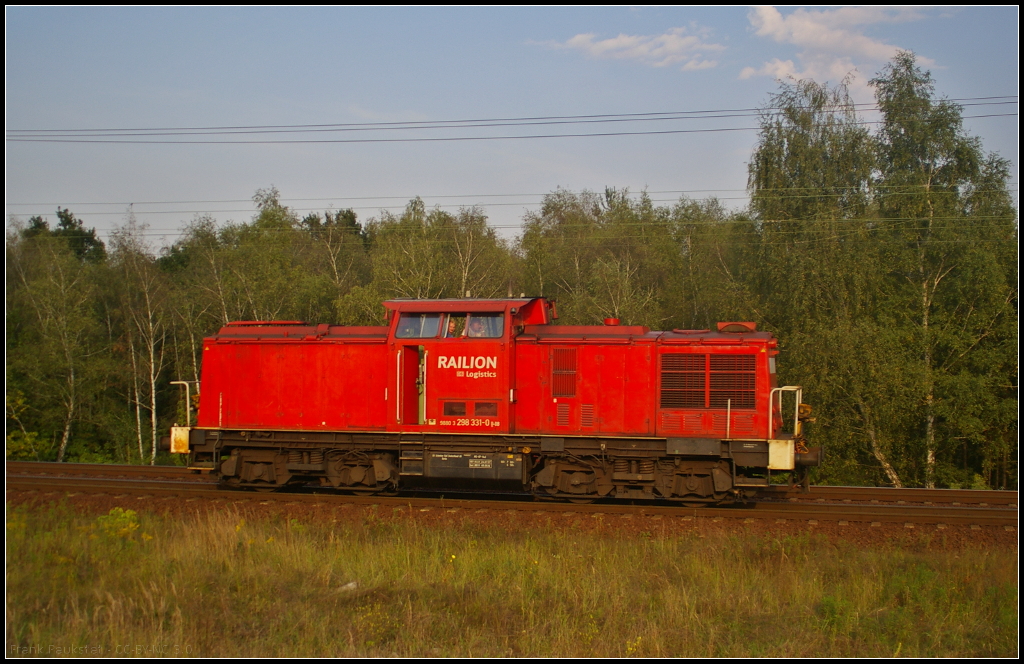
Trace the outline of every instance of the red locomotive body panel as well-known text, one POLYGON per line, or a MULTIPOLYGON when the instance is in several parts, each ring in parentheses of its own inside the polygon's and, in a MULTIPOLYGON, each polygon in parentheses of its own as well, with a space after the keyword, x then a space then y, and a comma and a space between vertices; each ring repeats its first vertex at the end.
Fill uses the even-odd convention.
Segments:
POLYGON ((308 326, 303 323, 236 323, 223 328, 217 336, 204 339, 203 378, 197 426, 207 428, 329 431, 334 430, 380 430, 384 428, 386 379, 384 373, 375 369, 387 363, 387 327, 308 326))
POLYGON ((527 314, 540 318, 540 300, 396 301, 386 302, 391 320, 388 327, 309 326, 298 322, 234 323, 204 341, 204 374, 198 423, 199 427, 326 431, 362 429, 412 433, 433 432, 622 436, 772 438, 768 423, 769 390, 776 385, 768 364, 777 344, 770 334, 697 331, 653 332, 642 326, 564 326, 524 324, 527 314), (478 336, 469 328, 483 320, 478 336))
POLYGON ((517 360, 524 368, 517 377, 519 400, 531 408, 521 407, 522 417, 517 419, 517 432, 548 433, 555 435, 626 436, 653 436, 652 368, 651 364, 657 335, 640 326, 545 326, 527 326, 517 340, 516 348, 517 360))
POLYGON ((415 483, 502 482, 557 497, 666 498, 679 501, 720 502, 770 482, 771 471, 802 471, 820 461, 820 452, 806 449, 799 424, 811 410, 800 403, 801 387, 777 387, 775 371, 776 340, 750 323, 720 323, 718 332, 678 330, 659 332, 609 319, 604 326, 553 326, 554 303, 538 297, 494 300, 394 300, 386 302, 387 325, 378 327, 313 326, 291 321, 232 323, 205 340, 197 427, 174 427, 171 451, 187 452, 194 467, 212 469, 233 486, 272 487, 309 480, 357 491, 384 491, 415 483), (795 398, 793 416, 782 417, 784 392, 795 398))

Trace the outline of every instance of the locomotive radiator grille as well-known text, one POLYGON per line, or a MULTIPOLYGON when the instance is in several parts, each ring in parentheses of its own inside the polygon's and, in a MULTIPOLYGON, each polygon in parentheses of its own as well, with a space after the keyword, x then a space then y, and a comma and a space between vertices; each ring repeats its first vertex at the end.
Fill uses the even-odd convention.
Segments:
POLYGON ((660 408, 706 408, 706 388, 707 354, 664 354, 662 358, 660 408))
POLYGON ((751 354, 742 355, 716 355, 710 357, 710 378, 709 407, 714 408, 751 409, 755 408, 755 388, 756 384, 755 363, 756 356, 751 354))
POLYGON ((661 380, 660 407, 676 409, 755 409, 756 367, 756 356, 752 354, 732 355, 717 355, 672 353, 661 355, 661 380))

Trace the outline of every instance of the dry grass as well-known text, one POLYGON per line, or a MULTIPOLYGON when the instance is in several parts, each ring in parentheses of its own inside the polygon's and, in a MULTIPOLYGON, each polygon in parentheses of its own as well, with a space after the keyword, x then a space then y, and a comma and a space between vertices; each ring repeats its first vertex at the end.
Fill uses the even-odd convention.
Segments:
POLYGON ((9 508, 7 519, 7 654, 269 656, 1004 656, 1017 655, 1017 583, 1015 550, 985 549, 955 552, 913 552, 890 547, 859 548, 809 536, 779 539, 761 535, 697 534, 687 537, 610 537, 581 532, 548 530, 509 531, 479 526, 439 529, 409 520, 364 519, 361 523, 314 524, 270 518, 247 521, 236 512, 209 513, 185 519, 119 512, 94 519, 59 506, 48 509, 9 508))

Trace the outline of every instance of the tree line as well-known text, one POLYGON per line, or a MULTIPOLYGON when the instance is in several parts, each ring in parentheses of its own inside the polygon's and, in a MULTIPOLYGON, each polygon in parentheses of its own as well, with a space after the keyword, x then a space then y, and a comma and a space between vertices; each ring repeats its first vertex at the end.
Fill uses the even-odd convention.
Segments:
POLYGON ((273 187, 255 192, 256 214, 249 222, 219 222, 207 215, 190 220, 173 246, 154 249, 131 212, 105 243, 68 210, 58 208, 55 226, 40 217, 10 222, 7 231, 7 458, 155 463, 158 439, 171 423, 185 420, 184 396, 170 381, 200 379, 202 338, 232 320, 300 320, 360 325, 382 323, 384 299, 542 295, 557 300, 561 324, 593 324, 608 316, 658 329, 711 328, 720 320, 753 320, 780 338, 780 381, 802 385, 817 414, 809 434, 828 451, 815 481, 822 483, 1017 488, 1017 214, 1009 190, 1009 164, 963 131, 961 107, 937 96, 929 73, 918 68, 912 53, 900 53, 872 81, 881 117, 874 129, 856 110, 844 84, 785 81, 765 105, 749 168, 749 207, 731 211, 714 198, 655 205, 647 195, 609 188, 602 192, 556 190, 525 218, 518 237, 501 239, 478 207, 449 212, 412 200, 400 215, 386 212, 361 222, 351 209, 298 216, 273 187))

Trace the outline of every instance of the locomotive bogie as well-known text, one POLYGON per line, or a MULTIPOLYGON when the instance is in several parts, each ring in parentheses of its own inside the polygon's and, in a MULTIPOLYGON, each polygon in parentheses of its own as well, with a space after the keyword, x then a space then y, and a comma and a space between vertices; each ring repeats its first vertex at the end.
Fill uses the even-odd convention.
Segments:
POLYGON ((820 451, 805 446, 800 424, 811 411, 801 404, 800 387, 777 387, 775 370, 776 340, 750 323, 721 323, 718 330, 654 332, 645 327, 620 325, 612 318, 606 326, 561 326, 552 324, 554 304, 540 297, 502 300, 396 300, 385 303, 388 325, 376 327, 312 326, 292 321, 231 323, 203 343, 203 371, 196 427, 173 427, 171 443, 175 452, 188 453, 190 466, 215 473, 226 485, 266 489, 310 482, 348 492, 389 492, 408 487, 505 487, 549 497, 588 500, 600 498, 655 499, 701 504, 740 500, 752 489, 770 484, 773 472, 800 475, 820 461, 820 451), (796 401, 791 417, 786 401, 796 401))

